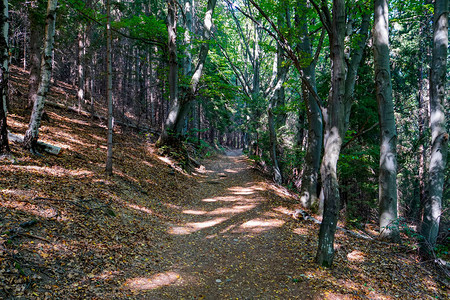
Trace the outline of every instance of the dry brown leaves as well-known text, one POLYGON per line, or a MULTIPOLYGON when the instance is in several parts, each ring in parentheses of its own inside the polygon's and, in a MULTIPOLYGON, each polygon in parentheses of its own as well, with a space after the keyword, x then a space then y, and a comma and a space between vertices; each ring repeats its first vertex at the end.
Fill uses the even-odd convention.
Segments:
MULTIPOLYGON (((318 226, 309 222, 294 220, 289 214, 293 212, 295 201, 284 188, 275 187, 249 165, 243 157, 221 157, 208 161, 192 175, 177 171, 176 162, 157 156, 145 136, 117 131, 115 137, 113 177, 105 177, 104 172, 106 130, 104 124, 58 109, 46 108, 51 120, 42 124, 41 139, 64 148, 62 155, 35 157, 13 144, 12 149, 15 160, 0 160, 0 299, 57 299, 61 298, 86 299, 236 299, 445 299, 450 291, 439 281, 437 272, 420 264, 410 246, 391 246, 353 238, 340 232, 336 236, 336 255, 334 268, 325 270, 314 263, 318 226)), ((26 114, 20 111, 8 116, 11 132, 23 133, 26 126, 26 114)), ((58 93, 66 91, 63 86, 58 93)))

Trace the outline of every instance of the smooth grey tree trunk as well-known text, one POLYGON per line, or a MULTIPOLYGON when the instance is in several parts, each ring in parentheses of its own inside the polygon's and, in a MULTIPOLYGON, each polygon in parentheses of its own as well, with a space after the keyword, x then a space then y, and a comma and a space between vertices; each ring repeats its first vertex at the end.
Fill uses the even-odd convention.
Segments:
POLYGON ((395 223, 398 219, 397 210, 397 155, 396 151, 397 135, 393 104, 389 52, 388 7, 387 0, 374 0, 374 21, 373 40, 376 94, 380 127, 380 147, 379 202, 379 213, 380 237, 395 241, 399 241, 399 230, 395 223))
MULTIPOLYGON (((184 30, 185 28, 184 37, 184 52, 183 63, 182 68, 184 77, 189 78, 192 74, 192 66, 193 62, 192 55, 193 48, 192 45, 191 34, 193 31, 193 20, 195 9, 195 1, 189 0, 184 0, 184 30)), ((188 116, 195 108, 195 104, 192 100, 188 105, 182 105, 180 113, 180 119, 181 121, 177 123, 175 131, 179 134, 184 135, 186 134, 188 127, 188 116)))
MULTIPOLYGON (((361 27, 359 33, 360 40, 358 40, 354 49, 350 49, 351 51, 350 60, 346 62, 347 72, 345 82, 344 107, 344 112, 345 120, 343 132, 346 133, 349 127, 350 119, 351 109, 353 102, 353 95, 357 77, 358 71, 359 66, 361 62, 365 46, 367 41, 370 23, 370 16, 366 11, 362 16, 362 20, 361 27)), ((324 204, 323 203, 324 196, 323 187, 319 196, 319 213, 322 213, 324 204)))
POLYGON ((53 62, 52 63, 53 53, 53 49, 55 30, 55 25, 57 4, 58 0, 48 0, 45 33, 44 50, 41 62, 40 80, 36 99, 34 103, 29 125, 24 137, 23 147, 28 150, 34 153, 36 152, 36 146, 39 134, 39 130, 45 101, 49 88, 53 62))
POLYGON ((359 31, 359 37, 360 37, 355 46, 351 51, 351 55, 350 60, 347 64, 347 75, 345 83, 345 120, 344 131, 346 132, 349 127, 349 121, 351 112, 351 108, 353 103, 353 97, 358 71, 359 66, 361 62, 368 37, 370 22, 370 16, 368 12, 364 12, 362 16, 362 20, 361 27, 359 31))
POLYGON ((345 120, 344 116, 345 86, 346 71, 344 57, 344 39, 346 26, 345 11, 345 0, 333 0, 330 44, 332 67, 331 85, 332 91, 329 100, 327 111, 328 115, 324 118, 325 124, 324 149, 324 153, 321 166, 322 183, 324 196, 324 207, 323 220, 320 227, 319 234, 319 243, 316 258, 318 264, 327 267, 331 267, 334 256, 334 239, 338 218, 340 206, 340 201, 339 188, 337 176, 337 164, 344 135, 344 124, 345 120))
POLYGON ((204 65, 209 51, 209 41, 212 35, 211 31, 213 23, 212 15, 216 4, 216 0, 208 0, 206 12, 204 18, 204 24, 203 41, 200 47, 197 65, 196 65, 188 87, 185 92, 183 99, 180 99, 178 93, 178 71, 176 45, 176 3, 168 0, 168 20, 169 42, 169 83, 171 99, 171 105, 168 116, 165 122, 160 136, 156 144, 158 147, 170 143, 171 138, 175 136, 180 128, 187 111, 189 110, 187 106, 193 101, 198 90, 198 85, 203 72, 204 65))
MULTIPOLYGON (((424 9, 424 13, 421 17, 420 21, 421 23, 419 31, 419 55, 418 78, 418 99, 417 103, 418 107, 418 139, 420 142, 417 152, 418 168, 418 180, 419 197, 411 197, 411 198, 408 204, 408 217, 420 226, 421 215, 425 203, 427 179, 428 174, 426 169, 427 161, 426 155, 428 146, 428 141, 426 140, 427 126, 429 122, 429 78, 425 75, 427 67, 425 67, 431 63, 430 46, 428 42, 432 39, 432 31, 430 28, 430 23, 432 23, 432 15, 428 9, 424 9)), ((425 5, 430 5, 433 0, 425 0, 425 5)))
MULTIPOLYGON (((318 182, 323 139, 323 124, 322 113, 319 105, 304 83, 302 83, 302 93, 306 106, 306 112, 308 123, 308 137, 306 149, 305 161, 301 176, 300 201, 305 208, 309 208, 318 206, 317 186, 318 182)), ((313 58, 311 43, 308 30, 307 22, 305 19, 301 25, 301 34, 299 48, 303 53, 313 58)), ((316 90, 316 84, 315 69, 316 65, 313 59, 310 64, 302 69, 305 77, 310 83, 312 87, 316 90)), ((306 11, 306 1, 302 0, 298 2, 301 6, 300 11, 306 11)))
POLYGON ((184 15, 185 19, 184 30, 185 28, 184 37, 184 43, 185 47, 183 63, 183 73, 185 77, 191 75, 192 69, 192 44, 191 35, 193 30, 192 28, 194 9, 194 2, 191 0, 184 0, 184 15))
POLYGON ((111 176, 113 173, 112 167, 113 163, 112 159, 113 157, 113 119, 113 107, 112 84, 112 57, 111 44, 112 40, 111 23, 111 0, 107 0, 107 13, 106 36, 106 56, 107 78, 107 98, 108 112, 107 135, 107 153, 106 166, 105 170, 107 175, 111 176))
POLYGON ((283 180, 281 169, 279 165, 277 151, 278 142, 277 141, 276 123, 275 116, 273 110, 277 107, 278 103, 281 99, 282 95, 282 90, 289 68, 287 65, 283 66, 282 57, 282 50, 279 46, 274 63, 273 74, 272 82, 269 87, 270 92, 268 96, 269 98, 269 103, 267 111, 268 115, 269 139, 269 152, 272 162, 274 180, 277 184, 281 184, 283 180))
POLYGON ((82 111, 85 101, 85 62, 86 49, 85 42, 85 25, 80 25, 78 36, 78 53, 77 62, 78 66, 77 73, 77 79, 78 89, 77 93, 78 105, 78 111, 82 111))
MULTIPOLYGON (((1 50, 2 51, 1 55, 2 55, 1 65, 2 71, 2 84, 6 84, 3 89, 1 94, 3 110, 5 114, 7 113, 8 101, 8 91, 9 65, 9 47, 8 43, 9 27, 9 19, 8 2, 3 1, 4 3, 4 7, 2 11, 1 10, 3 21, 1 25, 2 29, 2 38, 5 44, 1 50)), ((6 120, 5 123, 6 125, 6 120)))
POLYGON ((38 13, 34 12, 30 12, 30 70, 29 83, 28 102, 27 107, 32 108, 34 103, 37 96, 37 92, 38 88, 40 73, 41 57, 41 46, 43 39, 43 31, 40 24, 39 20, 38 13))
POLYGON ((163 125, 162 132, 156 144, 158 147, 169 144, 174 136, 177 120, 179 116, 181 105, 178 95, 178 74, 177 51, 177 8, 175 0, 167 0, 168 13, 167 16, 168 41, 169 61, 169 91, 171 106, 169 113, 163 125))
MULTIPOLYGON (((8 33, 9 29, 8 18, 8 0, 4 0, 0 2, 0 11, 2 15, 0 26, 2 30, 2 34, 0 37, 0 52, 2 57, 1 61, 3 62, 9 58, 8 51, 9 53, 8 40, 8 33)), ((6 114, 5 105, 0 105, 0 154, 4 154, 10 152, 7 129, 7 121, 6 114)), ((8 96, 8 68, 7 70, 3 64, 0 70, 0 95, 8 96)), ((7 97, 5 100, 7 101, 7 97)))
POLYGON ((448 150, 448 140, 449 136, 446 130, 446 116, 448 113, 448 101, 446 97, 446 81, 447 59, 448 37, 448 24, 449 4, 449 0, 436 0, 435 4, 433 28, 433 46, 430 85, 430 111, 431 133, 432 137, 431 144, 431 152, 429 170, 428 195, 425 199, 424 211, 421 232, 424 240, 421 244, 421 250, 422 254, 427 254, 433 249, 436 243, 442 211, 442 201, 444 181, 444 174, 447 160, 448 150))

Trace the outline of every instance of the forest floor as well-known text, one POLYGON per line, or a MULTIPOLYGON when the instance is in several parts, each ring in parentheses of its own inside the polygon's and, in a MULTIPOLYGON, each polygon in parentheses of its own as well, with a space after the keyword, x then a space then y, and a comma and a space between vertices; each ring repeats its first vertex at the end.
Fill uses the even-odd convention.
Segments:
MULTIPOLYGON (((108 178, 103 171, 106 155, 105 123, 62 109, 47 107, 48 121, 43 121, 40 138, 46 142, 64 148, 58 156, 51 155, 35 156, 25 151, 17 144, 11 143, 13 157, 0 159, 0 299, 320 299, 449 299, 448 279, 429 264, 418 262, 414 244, 406 240, 400 245, 388 245, 375 240, 364 240, 340 231, 336 234, 334 267, 330 269, 319 267, 314 261, 319 226, 313 222, 295 219, 293 215, 298 203, 297 198, 285 189, 274 184, 237 150, 203 160, 201 167, 188 174, 180 169, 176 162, 158 155, 147 135, 117 129, 115 133, 114 160, 114 175, 108 178)), ((12 132, 24 134, 29 114, 18 108, 9 115, 8 124, 12 132)), ((64 99, 69 89, 52 89, 51 97, 64 99)), ((12 76, 13 81, 22 90, 20 78, 12 76)))

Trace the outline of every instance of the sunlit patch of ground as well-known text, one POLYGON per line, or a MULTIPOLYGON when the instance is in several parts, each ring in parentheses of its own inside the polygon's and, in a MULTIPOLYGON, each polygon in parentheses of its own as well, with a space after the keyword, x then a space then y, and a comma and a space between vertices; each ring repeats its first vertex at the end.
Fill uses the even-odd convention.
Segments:
POLYGON ((139 211, 152 215, 154 212, 152 210, 142 206, 132 204, 128 204, 127 206, 138 211, 139 211))
POLYGON ((54 218, 59 221, 67 221, 68 217, 66 212, 55 208, 44 203, 37 204, 33 203, 30 203, 31 199, 27 200, 16 201, 12 200, 6 200, 2 199, 0 203, 0 207, 17 210, 26 213, 39 217, 50 219, 54 218))
POLYGON ((237 202, 243 199, 241 197, 231 196, 220 196, 218 197, 210 198, 206 198, 201 201, 206 202, 237 202))
POLYGON ((132 278, 127 280, 124 284, 124 288, 138 291, 143 290, 150 290, 173 284, 179 280, 180 276, 178 273, 169 271, 170 272, 159 273, 154 275, 150 277, 146 277, 132 278))
POLYGON ((217 218, 209 220, 202 222, 194 222, 188 223, 183 226, 176 226, 169 229, 168 233, 177 235, 184 234, 189 234, 203 229, 212 227, 223 222, 229 218, 223 217, 217 217, 217 218))
MULTIPOLYGON (((87 170, 80 169, 74 170, 66 169, 59 166, 48 167, 30 166, 23 166, 13 165, 8 167, 9 170, 13 170, 20 171, 24 170, 28 172, 43 175, 49 175, 57 177, 62 177, 71 176, 78 177, 92 176, 94 172, 87 170)), ((0 171, 2 168, 0 166, 0 171)))
POLYGON ((365 254, 363 252, 356 250, 355 250, 347 254, 347 259, 352 262, 364 262, 365 260, 365 254))
POLYGON ((238 195, 251 195, 255 193, 255 191, 253 189, 249 188, 238 187, 234 187, 229 189, 233 194, 238 195))
POLYGON ((263 219, 259 218, 245 222, 236 229, 235 228, 235 232, 239 232, 241 233, 245 232, 252 233, 261 233, 261 232, 273 229, 277 227, 280 227, 285 224, 285 221, 278 219, 263 219))

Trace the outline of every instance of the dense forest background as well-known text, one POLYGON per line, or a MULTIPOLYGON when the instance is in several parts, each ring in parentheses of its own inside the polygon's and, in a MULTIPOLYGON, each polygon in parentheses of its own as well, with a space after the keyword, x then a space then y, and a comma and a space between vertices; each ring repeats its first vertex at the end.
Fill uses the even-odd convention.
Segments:
POLYGON ((192 0, 143 1, 48 0, 20 1, 5 1, 9 26, 3 46, 2 92, 5 112, 30 116, 30 124, 23 142, 25 148, 37 153, 38 130, 47 105, 66 107, 77 113, 105 121, 108 129, 107 173, 114 173, 113 125, 134 130, 156 143, 162 153, 189 160, 187 148, 191 147, 204 158, 220 147, 240 148, 278 183, 297 193, 304 208, 323 217, 316 260, 322 265, 331 266, 333 259, 333 240, 338 217, 350 228, 364 229, 367 224, 378 224, 381 237, 394 241, 406 236, 417 240, 423 257, 436 259, 448 255, 450 238, 449 176, 447 149, 449 124, 446 80, 450 72, 448 65, 448 1, 437 0, 387 1, 251 0, 240 1, 192 0), (76 87, 76 97, 49 100, 47 93, 57 82, 76 87), (8 69, 11 74, 23 72, 28 78, 26 95, 19 89, 17 80, 7 80, 8 69))

